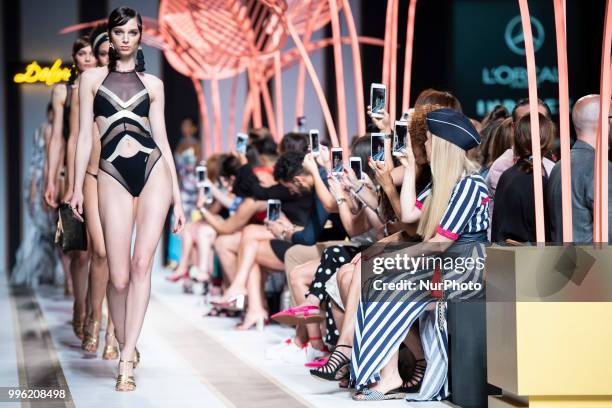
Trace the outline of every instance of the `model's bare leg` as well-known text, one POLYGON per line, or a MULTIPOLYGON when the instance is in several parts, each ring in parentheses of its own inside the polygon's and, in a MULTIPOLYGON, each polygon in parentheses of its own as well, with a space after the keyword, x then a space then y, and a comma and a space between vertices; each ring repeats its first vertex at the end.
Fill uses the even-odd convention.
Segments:
POLYGON ((86 350, 93 351, 97 350, 98 337, 102 319, 102 306, 108 285, 109 275, 106 250, 98 206, 98 196, 97 179, 88 174, 85 178, 83 191, 84 195, 84 206, 85 218, 89 235, 92 252, 90 267, 89 285, 90 315, 90 327, 87 329, 90 337, 86 350))
POLYGON ((60 250, 58 250, 60 262, 64 273, 64 296, 72 296, 74 293, 72 278, 70 271, 70 263, 71 259, 69 255, 60 250))
POLYGON ((75 333, 79 338, 83 338, 87 307, 88 277, 88 269, 89 251, 72 251, 70 254, 71 260, 70 264, 74 293, 73 325, 75 333))
MULTIPOLYGON (((135 347, 140 334, 150 296, 151 284, 151 272, 154 254, 162 234, 165 222, 172 200, 172 185, 171 176, 166 162, 162 157, 154 167, 144 188, 137 200, 135 224, 136 228, 136 234, 134 250, 130 265, 130 276, 129 287, 126 304, 125 333, 125 344, 121 352, 121 358, 125 361, 134 361, 135 347)), ((131 375, 130 370, 122 374, 131 375)))
POLYGON ((106 248, 110 279, 110 284, 107 288, 107 297, 110 314, 115 325, 115 335, 120 344, 125 342, 125 324, 126 302, 130 277, 130 263, 131 241, 134 219, 133 205, 134 200, 130 193, 118 182, 109 175, 101 171, 98 176, 99 210, 106 248))

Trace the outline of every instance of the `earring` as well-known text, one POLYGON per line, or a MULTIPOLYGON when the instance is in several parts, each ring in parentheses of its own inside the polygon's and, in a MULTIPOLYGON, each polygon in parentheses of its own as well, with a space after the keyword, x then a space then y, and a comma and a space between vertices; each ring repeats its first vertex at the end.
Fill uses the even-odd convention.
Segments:
POLYGON ((145 71, 145 67, 144 54, 141 47, 139 45, 136 57, 136 70, 137 72, 141 72, 145 71))

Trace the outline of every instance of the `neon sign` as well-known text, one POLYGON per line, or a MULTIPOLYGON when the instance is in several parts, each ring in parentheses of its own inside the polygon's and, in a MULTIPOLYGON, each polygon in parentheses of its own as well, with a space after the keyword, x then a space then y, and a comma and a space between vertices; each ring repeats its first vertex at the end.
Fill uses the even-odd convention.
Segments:
POLYGON ((35 61, 27 65, 25 73, 17 73, 14 77, 14 83, 34 83, 41 82, 47 85, 52 85, 59 82, 66 81, 70 78, 71 73, 69 68, 62 67, 62 59, 57 59, 51 67, 42 67, 35 61))

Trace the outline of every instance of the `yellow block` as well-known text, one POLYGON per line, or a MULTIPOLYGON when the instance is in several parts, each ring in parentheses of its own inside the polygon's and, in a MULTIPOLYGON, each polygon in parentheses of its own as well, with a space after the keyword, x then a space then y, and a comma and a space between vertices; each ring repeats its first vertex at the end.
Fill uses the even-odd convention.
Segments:
POLYGON ((612 408, 612 397, 562 397, 543 396, 539 397, 529 397, 529 408, 612 408))

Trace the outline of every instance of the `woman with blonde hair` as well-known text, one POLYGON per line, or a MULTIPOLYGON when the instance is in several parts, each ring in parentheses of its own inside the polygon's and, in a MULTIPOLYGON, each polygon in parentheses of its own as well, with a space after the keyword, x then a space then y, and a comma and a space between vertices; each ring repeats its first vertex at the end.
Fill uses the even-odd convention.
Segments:
MULTIPOLYGON (((448 360, 446 318, 446 302, 439 299, 428 283, 439 281, 439 272, 446 282, 481 283, 483 273, 475 259, 471 267, 460 268, 458 263, 448 263, 447 259, 484 257, 483 245, 487 240, 486 232, 489 224, 488 209, 489 196, 485 182, 478 173, 480 166, 468 157, 467 151, 480 145, 480 136, 468 118, 456 111, 449 109, 439 109, 427 114, 428 137, 425 146, 432 173, 432 182, 417 196, 415 189, 415 159, 409 142, 401 160, 404 170, 404 180, 401 193, 401 221, 405 223, 418 222, 418 233, 424 242, 389 254, 364 253, 362 257, 376 263, 376 258, 412 257, 422 260, 418 266, 405 268, 413 262, 399 264, 378 275, 363 276, 364 287, 358 310, 351 365, 351 375, 358 391, 352 398, 367 401, 404 398, 408 394, 410 400, 429 400, 446 398, 448 394, 447 380, 448 360), (398 370, 398 353, 400 345, 417 319, 423 345, 410 343, 410 347, 417 360, 415 371, 422 373, 419 384, 405 387, 398 370), (406 290, 384 290, 384 284, 399 282, 403 283, 406 290), (433 255, 443 253, 443 264, 433 255)), ((482 294, 477 290, 462 291, 454 287, 445 294, 446 300, 476 298, 482 294)), ((367 274, 372 269, 367 262, 361 273, 367 274)))

